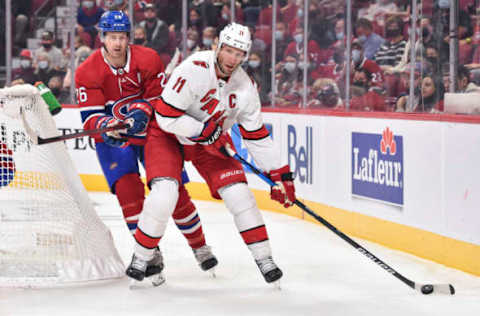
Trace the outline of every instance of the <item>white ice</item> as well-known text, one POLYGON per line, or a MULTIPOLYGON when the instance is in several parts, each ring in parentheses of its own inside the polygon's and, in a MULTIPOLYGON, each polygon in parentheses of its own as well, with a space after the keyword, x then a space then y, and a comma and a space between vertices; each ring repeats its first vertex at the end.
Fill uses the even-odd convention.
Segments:
MULTIPOLYGON (((356 316, 371 315, 405 316, 480 315, 480 278, 362 240, 356 240, 403 275, 419 283, 452 283, 458 292, 454 295, 426 296, 413 290, 389 274, 324 227, 296 218, 272 212, 263 212, 270 238, 275 260, 284 272, 280 290, 266 284, 235 228, 231 216, 222 203, 196 201, 202 220, 207 239, 219 261, 215 278, 200 270, 185 240, 171 222, 161 243, 166 265, 164 272, 167 280, 161 287, 133 291, 129 289, 129 282, 126 278, 55 289, 10 289, 0 288, 0 316, 75 315, 136 315, 140 316, 155 315, 301 315, 356 316)), ((91 193, 99 214, 112 231, 116 245, 125 263, 129 263, 134 243, 126 228, 114 196, 104 193, 91 193)))

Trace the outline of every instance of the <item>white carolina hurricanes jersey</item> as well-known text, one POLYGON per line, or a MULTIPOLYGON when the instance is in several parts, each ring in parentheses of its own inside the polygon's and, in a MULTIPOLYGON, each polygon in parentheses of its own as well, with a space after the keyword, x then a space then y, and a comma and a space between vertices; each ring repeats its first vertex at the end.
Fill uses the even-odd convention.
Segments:
POLYGON ((241 134, 249 151, 258 165, 265 171, 280 168, 280 157, 275 151, 268 131, 264 126, 261 111, 261 106, 257 90, 253 82, 243 69, 239 68, 233 73, 227 81, 217 78, 214 61, 215 57, 214 51, 201 51, 191 55, 174 70, 162 93, 160 100, 155 105, 157 122, 161 128, 168 132, 175 134, 181 143, 187 145, 195 144, 186 138, 199 135, 204 127, 204 123, 213 116, 225 119, 222 126, 224 131, 229 131, 233 124, 238 123, 241 134))

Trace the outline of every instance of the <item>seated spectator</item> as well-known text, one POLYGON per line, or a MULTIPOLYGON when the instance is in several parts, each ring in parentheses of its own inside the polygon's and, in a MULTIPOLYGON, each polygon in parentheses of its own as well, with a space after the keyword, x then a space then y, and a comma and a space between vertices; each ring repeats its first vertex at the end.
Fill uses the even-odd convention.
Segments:
POLYGON ((145 29, 141 26, 136 26, 134 32, 133 44, 137 45, 146 46, 148 45, 147 37, 145 29))
POLYGON ((59 76, 63 78, 64 72, 58 70, 54 68, 50 60, 50 59, 49 55, 45 52, 39 52, 41 53, 37 53, 36 60, 37 67, 36 68, 34 72, 34 73, 38 78, 38 80, 43 82, 46 83, 54 76, 59 76))
POLYGON ((396 16, 391 16, 386 21, 386 35, 387 41, 382 44, 380 48, 375 55, 375 60, 384 72, 388 74, 393 73, 392 69, 399 64, 401 60, 405 50, 406 42, 403 37, 403 22, 401 18, 396 16))
POLYGON ((249 76, 254 80, 257 86, 259 93, 261 104, 264 105, 270 103, 270 99, 268 95, 271 87, 271 74, 268 70, 269 66, 262 63, 266 58, 262 58, 262 52, 252 51, 249 56, 248 62, 246 65, 246 71, 249 76))
POLYGON ((385 41, 381 36, 373 32, 372 24, 368 19, 360 18, 356 23, 355 27, 355 31, 356 35, 359 40, 363 45, 364 50, 364 54, 367 59, 374 59, 375 55, 385 41))
POLYGON ((77 10, 77 23, 82 27, 85 32, 89 33, 92 39, 96 37, 98 33, 96 26, 99 22, 100 18, 105 11, 102 7, 98 7, 95 0, 82 0, 77 10))
POLYGON ((296 4, 297 0, 287 0, 287 4, 284 6, 280 8, 282 18, 282 22, 283 21, 287 23, 293 20, 296 16, 299 9, 298 5, 296 4))
POLYGON ((338 87, 334 80, 326 78, 316 79, 311 88, 309 99, 307 106, 308 108, 331 109, 343 109, 343 103, 340 97, 340 92, 338 87))
POLYGON ((462 65, 459 65, 457 69, 457 85, 458 89, 457 92, 462 93, 470 93, 474 92, 479 93, 480 91, 480 87, 479 87, 471 81, 471 77, 470 72, 468 68, 462 65))
POLYGON ((350 101, 350 110, 359 111, 386 111, 386 106, 385 97, 377 92, 378 89, 372 88, 372 84, 371 81, 372 77, 370 73, 364 69, 355 70, 352 84, 351 89, 351 93, 352 97, 350 101))
MULTIPOLYGON (((85 60, 88 58, 93 51, 88 47, 84 46, 83 46, 79 48, 78 48, 75 53, 75 69, 85 60)), ((68 67, 67 72, 64 77, 63 82, 63 88, 67 89, 70 87, 71 81, 71 69, 72 68, 68 67)))
MULTIPOLYGON (((364 55, 362 43, 356 38, 352 43, 352 65, 354 70, 366 70, 371 76, 371 83, 372 87, 377 87, 381 92, 384 88, 384 83, 385 83, 383 71, 375 61, 366 58, 364 55)), ((353 80, 353 74, 352 77, 353 80)))
MULTIPOLYGON (((444 95, 444 86, 442 82, 443 79, 433 75, 426 75, 422 78, 420 87, 415 89, 415 94, 413 104, 413 112, 419 112, 438 113, 442 111, 444 107, 443 103, 444 95)), ((409 96, 407 95, 399 98, 397 102, 396 109, 397 112, 402 112, 409 111, 409 96)))
POLYGON ((22 79, 23 83, 33 84, 38 80, 38 76, 34 72, 33 62, 32 58, 31 51, 27 49, 23 49, 20 53, 19 58, 20 56, 20 68, 14 69, 12 71, 12 79, 15 80, 22 79))
POLYGON ((145 20, 139 23, 139 26, 143 27, 146 32, 147 46, 155 50, 159 55, 166 52, 169 41, 169 32, 168 25, 163 21, 157 18, 155 8, 153 4, 146 4, 144 10, 145 20))
POLYGON ((34 57, 35 61, 39 62, 38 57, 39 55, 46 54, 48 55, 48 61, 49 67, 58 70, 62 69, 66 64, 64 56, 59 48, 54 45, 53 33, 49 31, 44 31, 41 36, 41 45, 43 46, 35 50, 34 57))
POLYGON ((285 22, 279 21, 281 22, 277 22, 276 27, 275 33, 276 45, 276 60, 278 61, 283 60, 283 59, 285 55, 285 51, 289 43, 293 40, 290 35, 288 31, 287 25, 285 22))
POLYGON ((199 35, 196 29, 192 28, 191 28, 187 30, 186 51, 187 56, 183 57, 185 58, 191 55, 191 54, 201 50, 199 44, 199 35))
POLYGON ((336 20, 335 25, 335 34, 336 42, 332 45, 335 47, 345 47, 346 38, 345 31, 345 20, 344 18, 340 18, 336 20))
POLYGON ((58 76, 54 76, 48 81, 47 85, 53 94, 61 104, 67 104, 71 102, 70 98, 70 94, 68 90, 64 89, 62 85, 62 78, 58 76))
MULTIPOLYGON (((326 63, 333 56, 334 50, 332 49, 325 50, 321 49, 315 40, 308 39, 308 48, 309 58, 317 64, 326 63)), ((303 26, 298 26, 295 30, 293 35, 294 41, 290 42, 287 47, 284 54, 285 57, 290 55, 297 56, 303 53, 304 43, 304 30, 303 26)))
POLYGON ((376 23, 379 27, 383 28, 385 24, 385 20, 387 15, 391 15, 399 12, 399 9, 393 0, 379 0, 376 2, 371 4, 366 8, 358 10, 358 18, 365 18, 376 23))
POLYGON ((202 37, 202 42, 201 49, 204 50, 211 50, 214 39, 217 37, 216 30, 214 27, 207 27, 203 30, 202 37))
POLYGON ((303 80, 302 75, 297 63, 297 57, 294 55, 287 55, 285 60, 277 64, 276 81, 277 85, 275 89, 276 93, 275 100, 275 106, 284 107, 298 107, 302 99, 302 84, 303 80))

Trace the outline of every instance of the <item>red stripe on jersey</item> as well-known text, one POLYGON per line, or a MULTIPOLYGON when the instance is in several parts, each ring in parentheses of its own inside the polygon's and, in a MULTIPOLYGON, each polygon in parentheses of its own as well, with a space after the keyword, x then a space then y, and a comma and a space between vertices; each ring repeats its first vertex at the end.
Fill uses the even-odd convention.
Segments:
POLYGON ((250 140, 257 140, 265 138, 269 136, 269 132, 263 124, 260 129, 253 131, 248 131, 244 129, 240 124, 239 126, 240 132, 242 136, 243 139, 250 140))
POLYGON ((154 105, 155 109, 160 115, 164 117, 177 118, 181 116, 186 112, 184 111, 179 109, 165 102, 161 96, 158 100, 155 100, 154 105))
POLYGON ((152 237, 146 234, 138 227, 137 228, 134 237, 137 243, 144 247, 144 248, 151 249, 156 248, 162 236, 158 237, 152 237))
POLYGON ((268 240, 268 237, 265 225, 255 227, 240 233, 244 241, 247 245, 263 241, 268 240))

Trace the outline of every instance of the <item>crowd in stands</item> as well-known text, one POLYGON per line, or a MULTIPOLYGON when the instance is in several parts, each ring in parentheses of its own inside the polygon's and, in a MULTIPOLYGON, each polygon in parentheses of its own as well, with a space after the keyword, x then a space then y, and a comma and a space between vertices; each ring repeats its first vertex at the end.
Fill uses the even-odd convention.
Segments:
MULTIPOLYGON (((304 0, 277 0, 276 25, 272 28, 273 9, 271 0, 236 0, 234 9, 235 21, 248 25, 252 34, 252 48, 248 61, 242 66, 257 84, 263 106, 344 110, 348 88, 350 109, 361 111, 389 111, 442 112, 444 108, 443 99, 449 83, 449 0, 418 0, 418 16, 414 46, 415 62, 410 61, 411 0, 352 0, 352 22, 350 87, 346 87, 346 48, 347 40, 345 2, 333 0, 310 0, 308 8, 304 8, 304 0), (411 71, 415 77, 414 100, 409 97, 411 71), (274 65, 272 69, 272 34, 276 41, 274 65), (305 38, 305 15, 308 15, 307 37, 305 38), (275 79, 272 94, 272 70, 275 70, 275 79), (304 72, 307 73, 307 86, 304 88, 304 72), (304 90, 307 94, 307 103, 303 104, 304 90), (308 54, 303 51, 306 42, 308 54)), ((19 68, 13 72, 14 83, 44 81, 64 103, 69 101, 67 90, 70 86, 69 47, 57 47, 60 42, 51 29, 40 33, 41 47, 31 51, 25 48, 25 38, 36 29, 29 19, 36 7, 65 1, 29 0, 14 2, 15 26, 14 53, 20 59, 19 68)), ((134 44, 147 46, 157 51, 165 65, 183 58, 182 19, 181 0, 136 0, 134 8, 134 27, 131 34, 134 44)), ((475 0, 459 0, 459 17, 458 34, 459 42, 457 84, 457 92, 480 92, 476 84, 480 83, 480 9, 475 0)), ((187 37, 185 49, 188 55, 196 51, 214 49, 219 32, 231 19, 232 11, 230 0, 189 0, 187 37)), ((75 64, 79 64, 94 50, 102 46, 96 25, 104 10, 128 10, 128 0, 78 0, 75 46, 75 64)))

